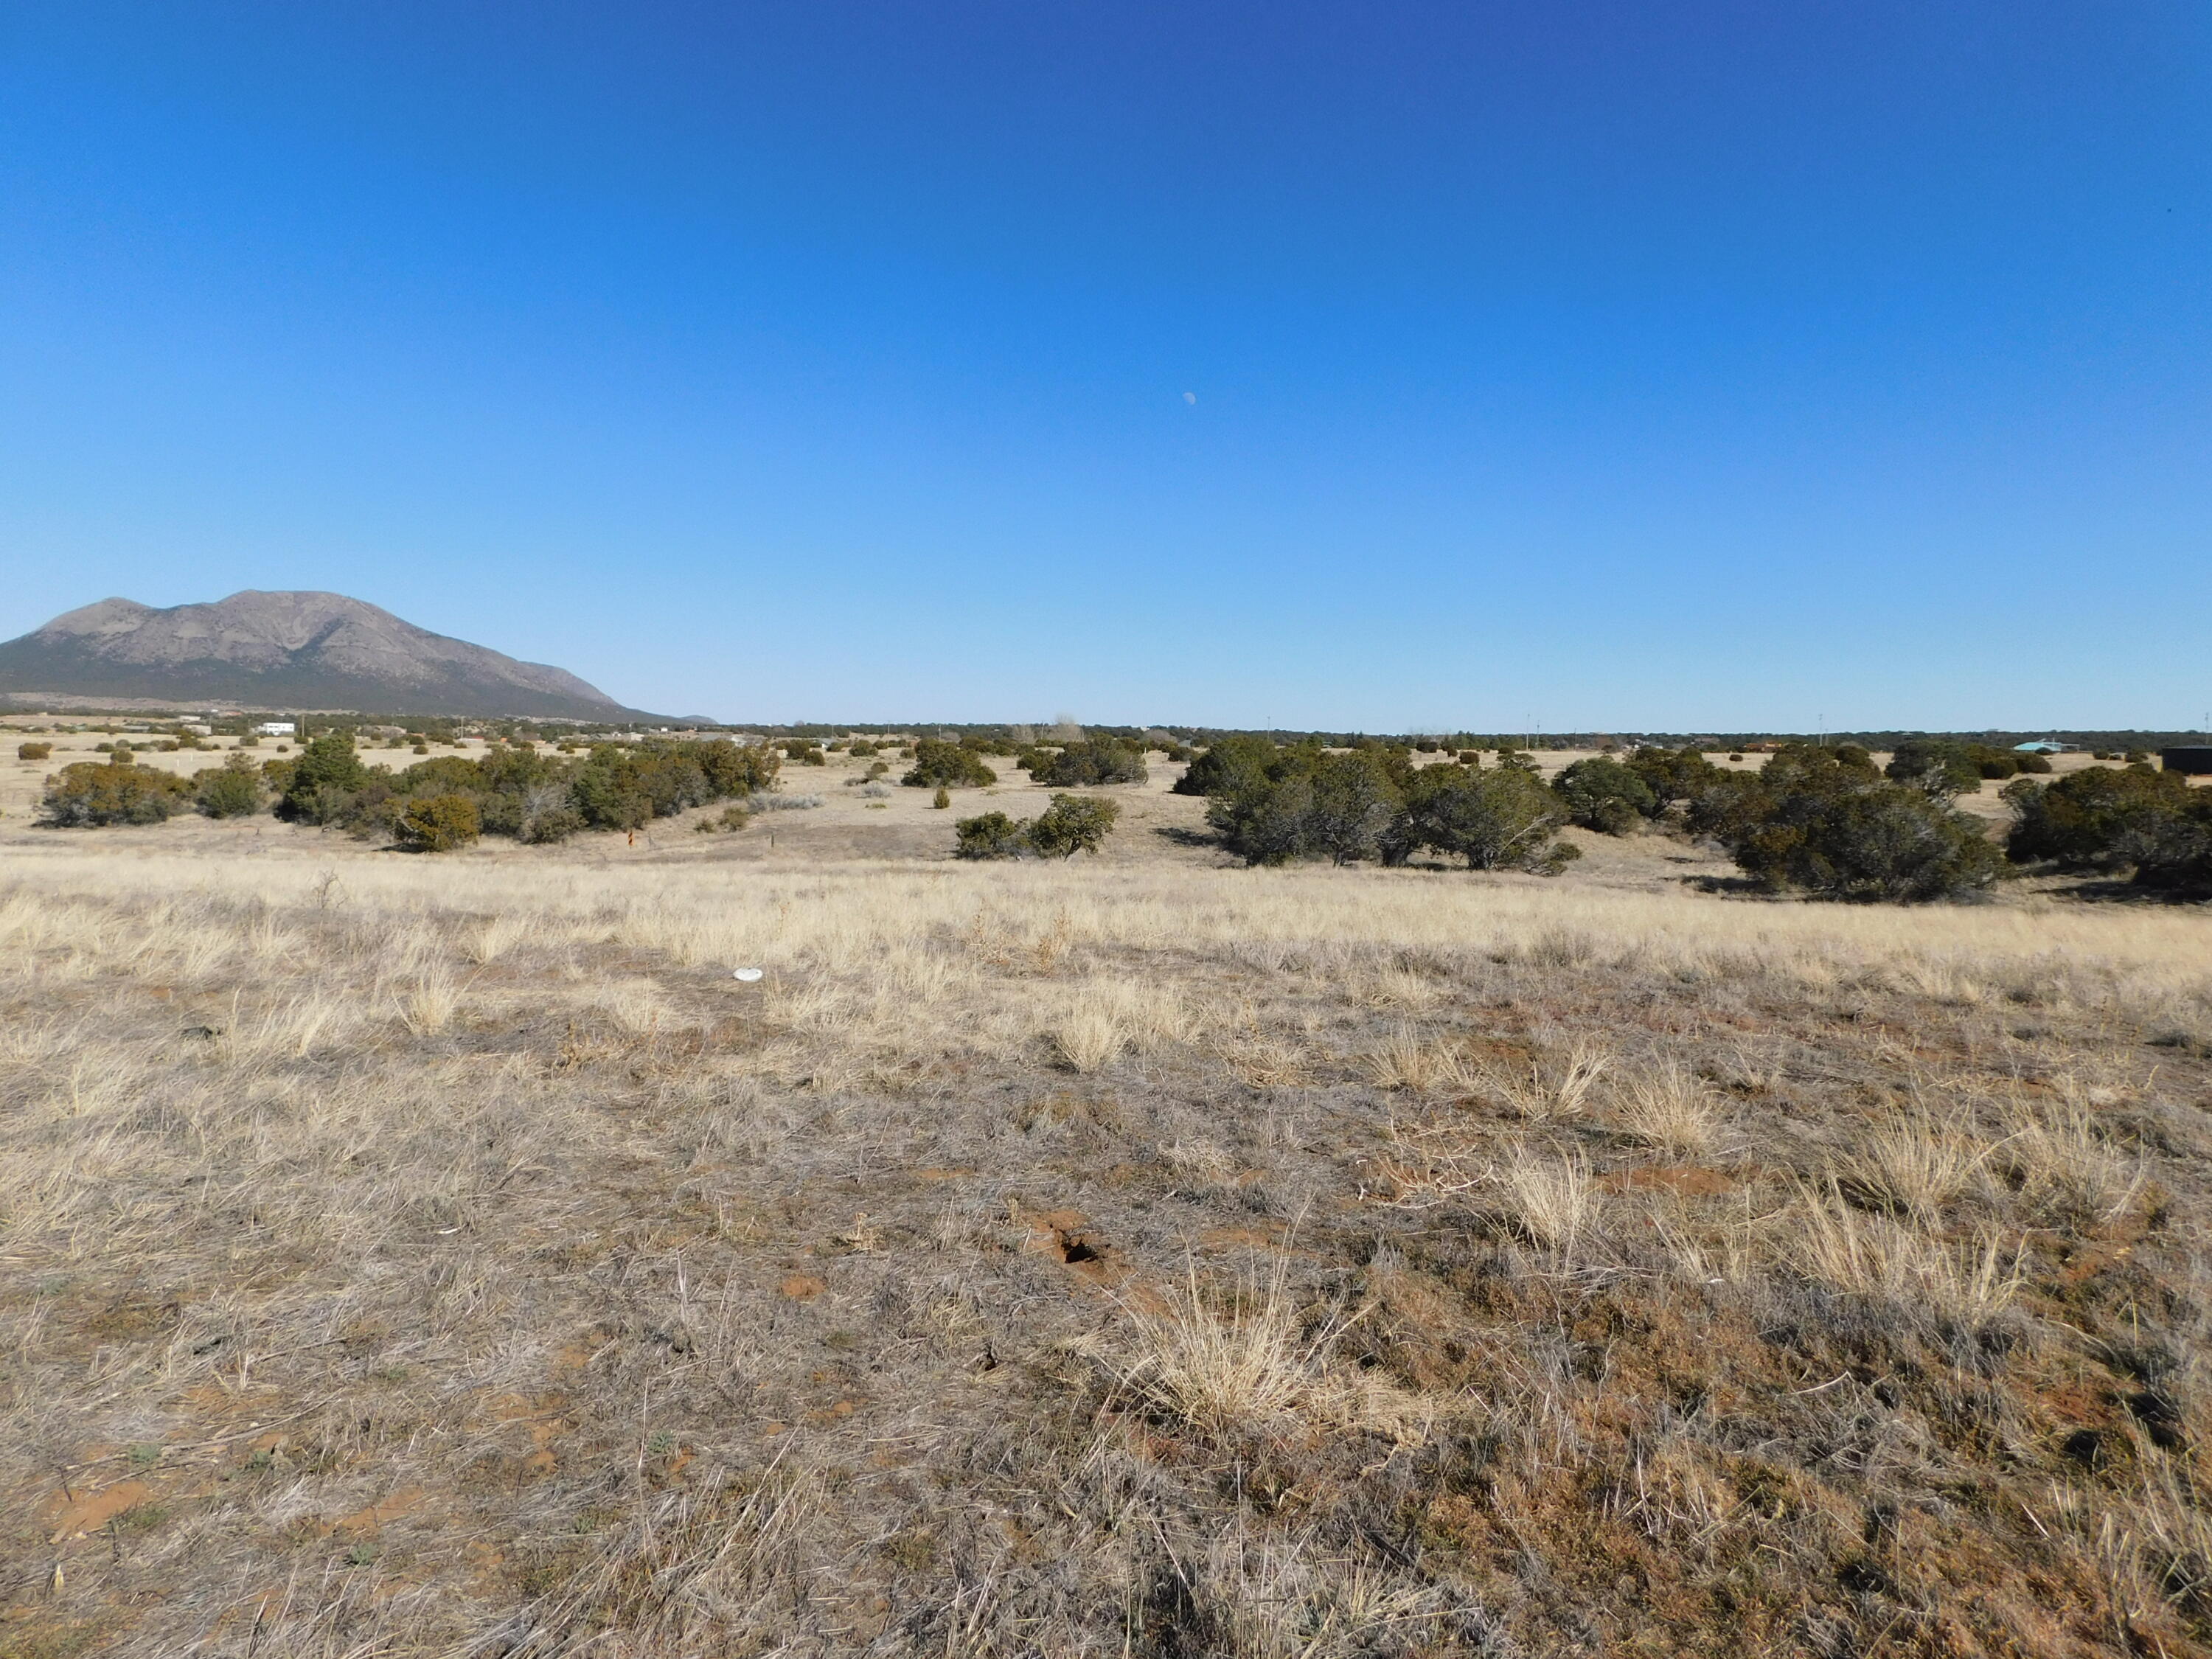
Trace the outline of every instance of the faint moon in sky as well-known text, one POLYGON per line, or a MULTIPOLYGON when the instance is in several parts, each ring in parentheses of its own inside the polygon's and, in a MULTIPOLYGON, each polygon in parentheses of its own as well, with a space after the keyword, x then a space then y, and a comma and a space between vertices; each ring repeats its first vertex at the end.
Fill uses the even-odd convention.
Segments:
POLYGON ((1197 401, 1195 392, 1186 391, 1182 395, 1187 404, 1194 405, 1197 401))

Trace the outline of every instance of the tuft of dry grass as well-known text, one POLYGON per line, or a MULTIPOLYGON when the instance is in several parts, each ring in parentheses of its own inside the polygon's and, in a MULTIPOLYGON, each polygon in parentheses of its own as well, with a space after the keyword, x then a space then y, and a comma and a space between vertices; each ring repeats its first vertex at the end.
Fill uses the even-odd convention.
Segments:
POLYGON ((1789 1219, 1790 1258, 1807 1276, 1848 1294, 1880 1298, 1903 1309, 1927 1309, 1966 1327, 1983 1325, 2011 1304, 2022 1285, 2022 1265, 1995 1229, 1984 1228, 1963 1243, 1931 1239, 1900 1225, 1886 1215, 1868 1215, 1846 1202, 1832 1185, 1826 1192, 1806 1188, 1789 1219))
POLYGON ((1719 1127, 1719 1103, 1696 1074, 1677 1065, 1663 1064, 1642 1070, 1626 1082, 1615 1100, 1612 1116, 1620 1130, 1632 1139, 1680 1158, 1702 1157, 1711 1152, 1717 1144, 1719 1127))
POLYGON ((1493 1178, 1505 1215, 1530 1243, 1562 1258, 1570 1256, 1595 1232, 1602 1211, 1602 1198, 1588 1163, 1577 1152, 1556 1158, 1526 1153, 1498 1172, 1493 1178))
POLYGON ((1301 1315, 1288 1289, 1285 1260, 1278 1256, 1267 1278, 1249 1272, 1227 1296, 1210 1297, 1202 1290, 1193 1263, 1183 1279, 1146 1304, 1122 1304, 1131 1349, 1115 1372, 1119 1389, 1149 1411, 1217 1441, 1287 1435, 1307 1425, 1375 1432, 1407 1444, 1425 1437, 1434 1416, 1434 1406, 1381 1380, 1346 1370, 1332 1363, 1332 1350, 1347 1326, 1334 1316, 1310 1322, 1301 1315))
POLYGON ((438 965, 426 968, 397 996, 402 1021, 409 1030, 418 1036, 434 1036, 447 1030, 459 1009, 461 990, 451 972, 438 965))
POLYGON ((1611 1064, 1610 1053, 1592 1041, 1582 1038, 1572 1044, 1564 1054, 1539 1056, 1522 1072, 1498 1066, 1484 1068, 1479 1074, 1481 1084, 1504 1104, 1524 1118, 1537 1122, 1578 1116, 1586 1109, 1591 1093, 1611 1064))
POLYGON ((483 919, 468 929, 465 936, 464 951, 470 962, 480 967, 488 966, 511 953, 516 946, 531 938, 535 930, 528 918, 508 911, 483 919))
POLYGON ((1092 1004, 1079 1004, 1063 1013, 1050 1036, 1057 1056, 1070 1070, 1085 1074, 1097 1072, 1117 1058, 1127 1043, 1129 1033, 1117 1010, 1092 1004))
POLYGON ((1923 1113, 1914 1112, 1864 1134, 1851 1151, 1837 1160, 1834 1180, 1840 1191, 1864 1206, 1911 1218, 1926 1227, 1936 1225, 1946 1208, 1961 1196, 1979 1176, 1991 1149, 1973 1143, 1960 1126, 1939 1124, 1923 1113))
POLYGON ((2148 1182, 2141 1160, 2125 1158, 2111 1142, 2106 1114, 2075 1079, 2065 1079, 2060 1102, 2043 1111, 2016 1103, 2011 1116, 2011 1131, 1991 1152, 1992 1161, 2032 1200, 2050 1200, 2100 1225, 2114 1220, 2132 1206, 2148 1182))
POLYGON ((1472 1085, 1472 1076, 1462 1051, 1450 1042, 1425 1037, 1409 1027, 1401 1025, 1393 1029, 1366 1058, 1366 1071, 1370 1081, 1378 1088, 1425 1092, 1443 1089, 1463 1090, 1472 1085))

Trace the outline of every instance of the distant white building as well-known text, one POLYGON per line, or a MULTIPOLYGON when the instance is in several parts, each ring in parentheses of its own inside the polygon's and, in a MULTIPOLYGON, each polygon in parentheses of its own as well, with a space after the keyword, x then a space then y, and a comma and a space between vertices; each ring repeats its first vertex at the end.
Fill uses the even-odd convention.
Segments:
POLYGON ((2073 745, 2052 740, 2027 741, 2015 745, 2014 752, 2031 753, 2045 755, 2071 752, 2073 745))
POLYGON ((259 723, 255 728, 256 733, 264 736, 291 736, 296 732, 296 722, 270 720, 259 723))

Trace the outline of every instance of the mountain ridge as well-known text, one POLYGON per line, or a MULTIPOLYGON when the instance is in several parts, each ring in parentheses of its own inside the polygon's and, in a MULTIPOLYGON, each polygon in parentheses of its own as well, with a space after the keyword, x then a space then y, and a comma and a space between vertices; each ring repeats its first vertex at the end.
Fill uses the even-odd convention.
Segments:
POLYGON ((220 600, 159 608, 114 596, 64 613, 29 633, 0 645, 0 693, 250 703, 268 707, 460 715, 615 719, 641 715, 565 669, 516 659, 494 649, 424 629, 366 601, 325 592, 243 590, 220 600))

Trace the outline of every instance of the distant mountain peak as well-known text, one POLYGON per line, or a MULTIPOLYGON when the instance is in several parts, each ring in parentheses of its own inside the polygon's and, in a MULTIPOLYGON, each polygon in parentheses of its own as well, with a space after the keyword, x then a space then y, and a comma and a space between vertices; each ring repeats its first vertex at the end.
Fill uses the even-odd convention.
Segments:
POLYGON ((114 597, 68 612, 0 647, 0 691, 96 697, 246 702, 269 707, 442 714, 615 718, 637 714, 572 673, 423 629, 365 601, 334 592, 246 590, 215 602, 158 608, 114 597))

